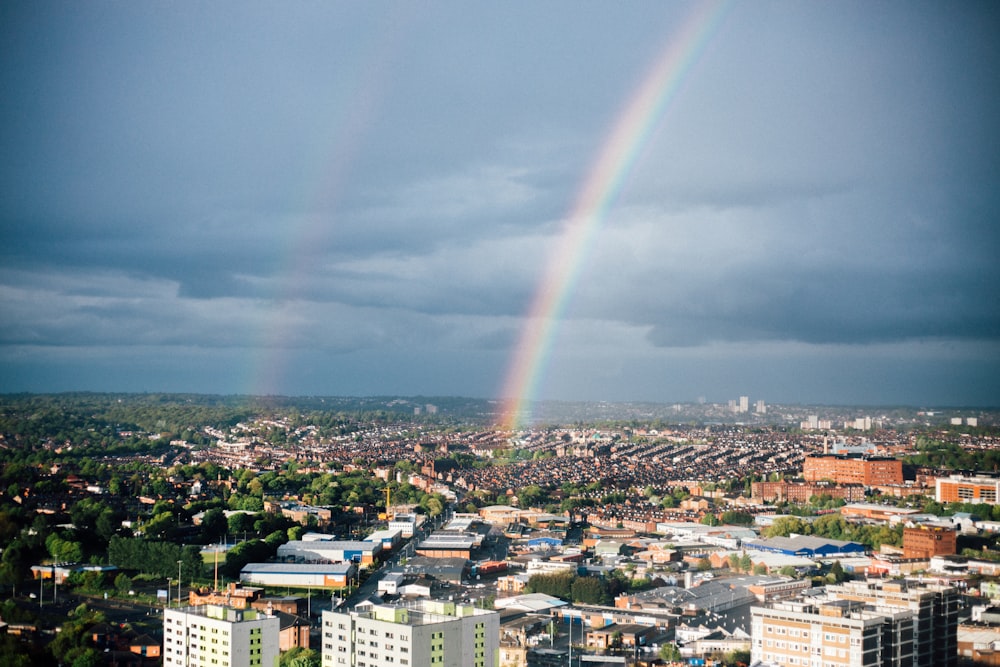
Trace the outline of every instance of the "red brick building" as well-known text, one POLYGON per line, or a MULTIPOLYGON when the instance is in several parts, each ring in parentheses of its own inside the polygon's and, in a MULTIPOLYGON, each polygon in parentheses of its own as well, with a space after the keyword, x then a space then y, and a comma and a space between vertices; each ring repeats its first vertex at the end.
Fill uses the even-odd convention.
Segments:
POLYGON ((806 481, 814 482, 822 480, 828 480, 841 484, 858 484, 869 486, 899 484, 903 482, 902 462, 896 459, 877 457, 862 457, 839 455, 822 455, 818 456, 806 456, 803 465, 803 476, 806 481))
POLYGON ((812 484, 814 483, 797 484, 783 481, 775 482, 754 482, 751 486, 752 497, 756 500, 760 500, 764 502, 783 501, 798 502, 804 503, 814 496, 828 495, 832 498, 842 498, 848 502, 857 502, 865 499, 865 492, 864 487, 858 484, 846 485, 812 484))
POLYGON ((907 559, 927 559, 937 555, 950 555, 956 553, 956 544, 957 532, 950 528, 931 526, 904 527, 903 540, 903 557, 907 559))

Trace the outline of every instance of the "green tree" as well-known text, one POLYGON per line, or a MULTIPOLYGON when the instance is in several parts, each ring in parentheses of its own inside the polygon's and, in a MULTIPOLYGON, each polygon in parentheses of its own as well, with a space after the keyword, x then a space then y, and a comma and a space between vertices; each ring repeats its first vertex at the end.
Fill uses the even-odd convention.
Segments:
POLYGON ((204 540, 209 542, 221 539, 227 533, 228 527, 228 522, 223 509, 219 508, 212 508, 205 511, 202 517, 201 528, 202 535, 204 540))
POLYGON ((754 524, 755 519, 753 515, 745 512, 729 510, 722 513, 721 518, 722 522, 727 525, 737 525, 750 526, 754 524))
POLYGON ((132 580, 128 575, 123 572, 117 575, 114 581, 114 585, 116 592, 120 595, 126 595, 132 587, 132 580))
POLYGON ((729 555, 728 560, 729 568, 734 572, 740 570, 740 558, 738 554, 734 552, 729 555))
POLYGON ((534 507, 544 503, 548 495, 539 485, 528 485, 521 489, 517 496, 519 507, 525 508, 534 507))
POLYGON ((735 649, 728 652, 723 656, 723 662, 727 667, 741 665, 746 665, 750 664, 751 656, 751 652, 748 650, 735 649))
POLYGON ((278 663, 279 667, 320 667, 321 663, 321 654, 314 650, 296 646, 280 654, 278 663))
POLYGON ((667 642, 662 645, 659 652, 659 657, 666 662, 676 662, 681 660, 681 653, 677 646, 671 642, 667 642))
POLYGON ((575 577, 571 574, 567 572, 556 572, 558 573, 540 574, 533 575, 529 580, 525 589, 525 593, 543 593, 569 601, 572 597, 572 584, 575 577))
POLYGON ((256 515, 243 512, 238 512, 229 516, 227 521, 228 533, 234 535, 239 535, 253 530, 256 515))
POLYGON ((765 537, 786 537, 792 534, 808 535, 812 534, 812 526, 808 523, 797 517, 780 517, 774 521, 772 525, 764 529, 762 532, 765 537))
POLYGON ((749 554, 745 553, 740 557, 740 570, 743 572, 750 572, 753 566, 752 559, 749 554))
POLYGON ((576 577, 571 584, 571 597, 573 602, 584 604, 600 604, 605 601, 606 591, 604 586, 598 578, 594 577, 576 577))
POLYGON ((426 501, 426 508, 430 517, 437 517, 443 513, 444 505, 440 499, 432 496, 426 501))

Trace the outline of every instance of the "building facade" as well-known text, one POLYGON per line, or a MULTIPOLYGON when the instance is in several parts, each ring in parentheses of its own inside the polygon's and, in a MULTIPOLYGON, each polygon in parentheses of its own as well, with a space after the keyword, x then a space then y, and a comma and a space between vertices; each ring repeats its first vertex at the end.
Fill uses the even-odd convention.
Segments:
POLYGON ((998 495, 1000 491, 1000 479, 987 477, 966 477, 958 475, 954 475, 946 478, 937 478, 936 483, 935 500, 940 503, 948 503, 952 502, 996 504, 998 495))
MULTIPOLYGON (((912 640, 898 644, 894 650, 899 660, 883 661, 883 655, 888 649, 884 640, 884 629, 888 620, 879 614, 864 611, 863 604, 844 601, 830 601, 820 604, 801 602, 779 602, 767 608, 755 607, 751 608, 751 662, 796 667, 882 667, 886 665, 912 665, 913 653, 912 640)), ((905 613, 890 621, 900 634, 908 632, 912 635, 912 613, 905 613)))
POLYGON ((937 526, 921 526, 905 527, 903 533, 903 557, 907 559, 929 559, 934 556, 955 554, 957 547, 957 533, 954 529, 937 526))
POLYGON ((279 619, 260 611, 251 609, 238 609, 217 605, 203 605, 176 609, 166 609, 164 616, 163 667, 276 667, 279 655, 279 619))
POLYGON ((868 581, 852 581, 836 586, 827 586, 827 593, 838 599, 858 600, 877 607, 892 610, 907 610, 915 612, 914 633, 914 650, 915 658, 912 664, 916 667, 954 667, 957 663, 957 632, 960 597, 958 591, 952 587, 912 580, 872 580, 868 581))
POLYGON ((830 480, 840 484, 860 484, 866 486, 901 484, 903 480, 902 462, 893 458, 835 455, 823 455, 821 456, 806 456, 803 465, 803 476, 806 481, 811 482, 830 480))
POLYGON ((322 667, 499 667, 499 616, 497 612, 451 602, 424 599, 405 603, 387 604, 364 604, 349 612, 323 611, 322 667))
POLYGON ((767 502, 784 501, 806 503, 814 496, 821 496, 826 495, 832 498, 840 498, 848 502, 862 501, 866 498, 864 485, 856 484, 832 485, 825 483, 795 483, 784 481, 774 482, 754 482, 751 486, 752 498, 767 502))
POLYGON ((956 667, 958 659, 957 629, 960 600, 956 588, 909 580, 895 581, 871 580, 826 587, 825 596, 752 608, 752 661, 788 666, 823 667, 956 667))
POLYGON ((352 541, 318 540, 293 540, 279 546, 277 552, 277 558, 283 561, 299 563, 353 563, 362 568, 367 568, 374 564, 378 555, 382 550, 382 542, 352 541))
POLYGON ((301 588, 343 589, 357 580, 357 568, 352 562, 342 563, 249 563, 241 569, 240 578, 242 582, 263 586, 301 588))

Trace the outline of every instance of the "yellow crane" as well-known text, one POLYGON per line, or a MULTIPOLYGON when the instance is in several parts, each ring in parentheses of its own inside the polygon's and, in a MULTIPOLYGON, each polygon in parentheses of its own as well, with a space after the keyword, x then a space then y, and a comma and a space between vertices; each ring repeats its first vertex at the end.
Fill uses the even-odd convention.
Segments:
POLYGON ((385 513, 379 518, 383 518, 386 520, 392 520, 393 518, 392 512, 390 511, 391 503, 391 488, 387 485, 385 488, 385 513))

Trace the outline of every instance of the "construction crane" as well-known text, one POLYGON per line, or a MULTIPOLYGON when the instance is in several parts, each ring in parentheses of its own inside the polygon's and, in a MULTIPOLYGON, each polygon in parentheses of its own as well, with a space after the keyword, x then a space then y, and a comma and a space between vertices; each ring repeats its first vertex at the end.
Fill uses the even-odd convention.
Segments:
POLYGON ((391 488, 387 485, 385 488, 385 508, 384 519, 390 521, 394 518, 390 509, 391 505, 391 488))

